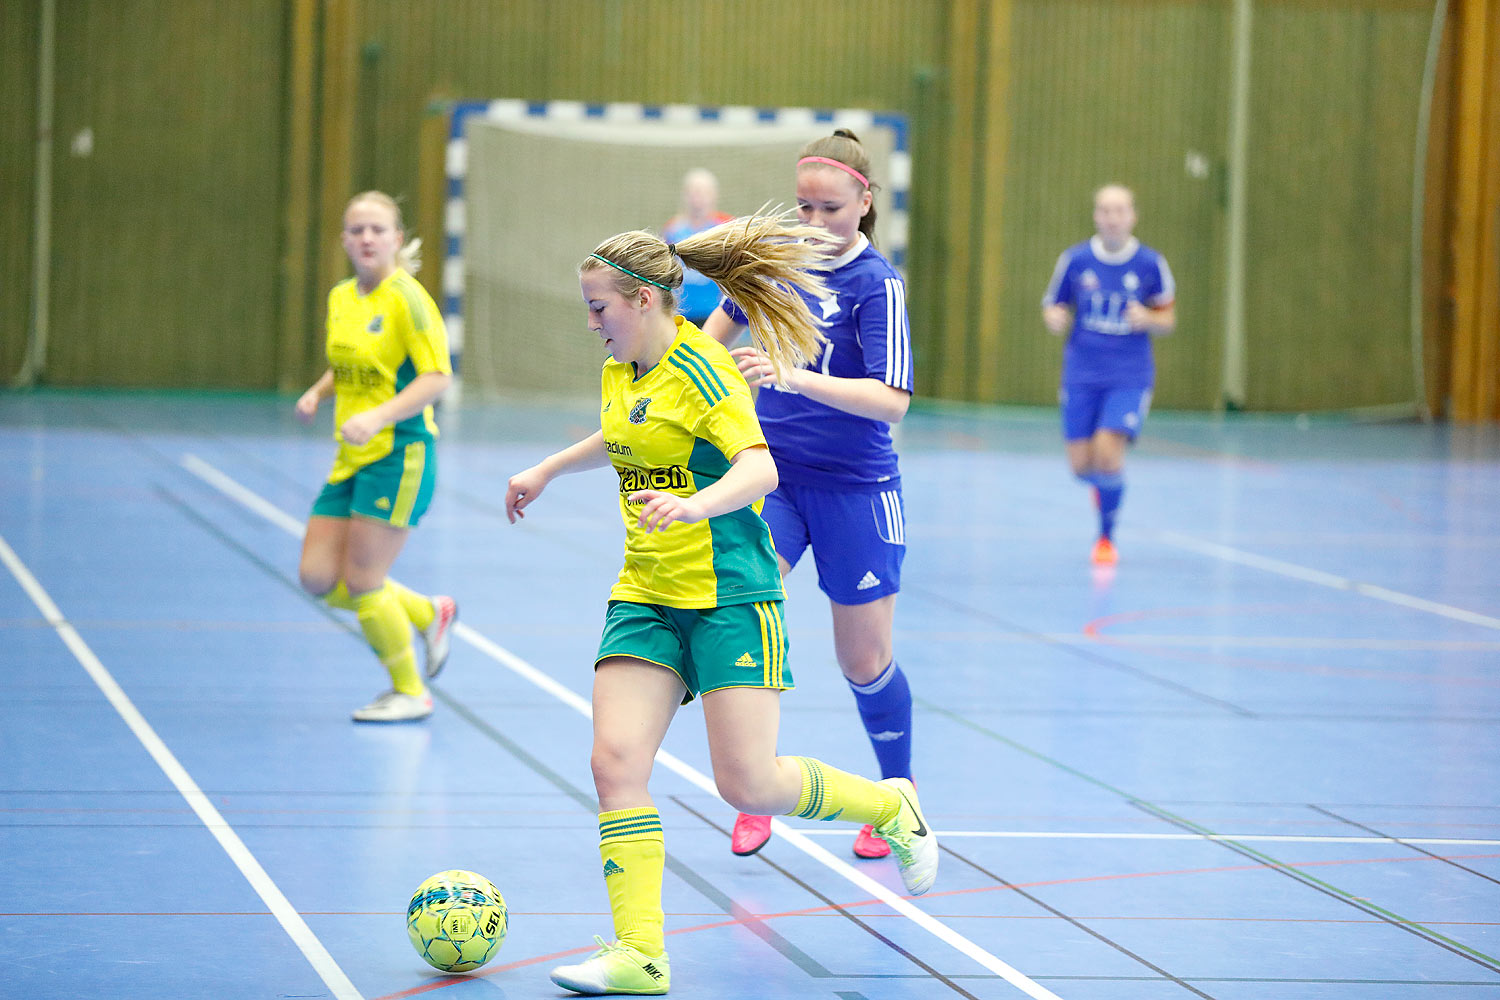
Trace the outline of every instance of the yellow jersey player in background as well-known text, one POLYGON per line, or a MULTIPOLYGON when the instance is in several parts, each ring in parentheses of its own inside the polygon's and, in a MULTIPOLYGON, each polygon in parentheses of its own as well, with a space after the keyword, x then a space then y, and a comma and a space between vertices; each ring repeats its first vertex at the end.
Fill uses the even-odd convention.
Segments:
POLYGON ((452 369, 445 328, 434 302, 413 276, 419 240, 406 245, 399 208, 390 196, 373 190, 354 196, 345 210, 342 242, 356 275, 334 286, 328 301, 327 352, 330 368, 296 403, 297 416, 310 422, 324 398, 335 397, 335 437, 340 449, 307 523, 299 569, 302 587, 334 607, 355 611, 366 639, 390 675, 392 688, 352 714, 358 722, 393 722, 426 718, 433 702, 414 658, 412 628, 424 637, 426 677, 434 677, 446 660, 456 605, 449 596, 423 596, 387 578, 389 569, 430 503, 436 476, 435 425, 431 405, 451 383, 452 369))
POLYGON ((553 983, 584 994, 666 994, 670 985, 661 894, 665 854, 661 818, 647 790, 653 759, 679 706, 701 695, 716 785, 725 800, 740 811, 872 824, 897 856, 908 893, 925 893, 934 882, 938 860, 937 842, 919 811, 915 790, 905 777, 879 782, 837 770, 813 758, 776 755, 780 694, 793 686, 782 614, 784 592, 770 533, 758 510, 778 479, 746 382, 724 347, 674 312, 685 266, 719 283, 747 315, 754 342, 778 370, 792 369, 819 352, 821 335, 797 288, 820 291, 820 281, 807 270, 825 261, 828 232, 808 226, 787 226, 775 215, 736 219, 671 245, 649 232, 630 232, 606 240, 579 267, 589 325, 611 353, 602 374, 601 430, 509 479, 506 510, 513 523, 557 475, 612 465, 619 476, 619 508, 626 527, 625 563, 611 594, 595 666, 592 765, 598 800, 601 862, 617 937, 582 962, 553 970, 553 983))

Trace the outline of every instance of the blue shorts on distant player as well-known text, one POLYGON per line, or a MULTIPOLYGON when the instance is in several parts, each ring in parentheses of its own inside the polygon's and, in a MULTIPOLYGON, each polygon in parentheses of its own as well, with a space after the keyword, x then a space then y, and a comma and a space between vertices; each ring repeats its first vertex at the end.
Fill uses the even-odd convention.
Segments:
POLYGON ((766 498, 761 515, 769 526, 778 555, 794 567, 808 547, 812 547, 820 588, 834 603, 857 606, 900 591, 900 572, 906 549, 904 538, 904 509, 899 482, 893 488, 872 492, 824 489, 810 486, 783 484, 766 498))
POLYGON ((1059 393, 1064 440, 1072 441, 1090 438, 1097 430, 1104 429, 1124 434, 1132 441, 1136 438, 1149 410, 1151 398, 1151 387, 1120 388, 1107 386, 1063 386, 1059 393))

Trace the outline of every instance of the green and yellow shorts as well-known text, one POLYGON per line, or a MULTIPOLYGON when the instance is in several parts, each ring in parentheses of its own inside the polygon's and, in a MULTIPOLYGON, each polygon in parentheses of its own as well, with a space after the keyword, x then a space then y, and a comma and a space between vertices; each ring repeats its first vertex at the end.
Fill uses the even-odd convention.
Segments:
POLYGON ((311 512, 313 516, 344 518, 357 515, 387 522, 395 527, 415 527, 431 503, 437 471, 436 450, 429 441, 416 441, 395 448, 390 454, 357 470, 347 478, 326 484, 315 501, 311 512))
POLYGON ((747 603, 704 609, 684 609, 614 600, 609 603, 595 666, 609 657, 625 656, 664 666, 676 673, 687 689, 683 704, 702 694, 725 688, 744 687, 790 690, 795 684, 786 663, 788 644, 783 623, 782 601, 747 603))

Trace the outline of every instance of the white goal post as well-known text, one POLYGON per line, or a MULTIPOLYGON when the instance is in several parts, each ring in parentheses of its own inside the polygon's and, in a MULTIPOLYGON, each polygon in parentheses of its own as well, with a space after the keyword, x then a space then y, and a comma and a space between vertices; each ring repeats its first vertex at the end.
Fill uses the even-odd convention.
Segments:
POLYGON ((587 330, 577 283, 577 264, 597 243, 618 232, 642 228, 659 232, 678 209, 682 176, 692 168, 708 168, 720 181, 720 209, 737 216, 767 205, 794 206, 794 156, 806 142, 842 127, 854 130, 870 153, 876 190, 877 244, 899 269, 906 261, 911 164, 907 121, 903 115, 854 109, 766 108, 499 100, 453 104, 446 157, 447 182, 442 308, 465 395, 594 394, 604 350, 587 330))

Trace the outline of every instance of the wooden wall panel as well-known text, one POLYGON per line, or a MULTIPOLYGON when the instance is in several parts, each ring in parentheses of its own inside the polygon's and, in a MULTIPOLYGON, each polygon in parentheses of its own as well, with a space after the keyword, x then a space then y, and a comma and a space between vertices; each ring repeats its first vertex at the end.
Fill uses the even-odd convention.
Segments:
POLYGON ((1454 102, 1455 126, 1453 141, 1453 202, 1444 249, 1452 259, 1454 321, 1452 351, 1452 416, 1463 421, 1492 421, 1500 419, 1500 11, 1492 0, 1458 0, 1453 4, 1458 45, 1455 63, 1457 91, 1454 102))
POLYGON ((7 384, 20 368, 25 354, 31 310, 31 288, 33 279, 31 231, 35 190, 35 145, 37 125, 37 101, 39 0, 8 0, 0 6, 0 95, 0 177, 3 181, 4 196, 0 198, 0 386, 7 384))
POLYGON ((981 362, 997 366, 995 394, 974 394, 984 400, 1046 404, 1055 400, 1063 345, 1040 322, 1040 299, 1060 252, 1093 234, 1091 193, 1104 183, 1121 182, 1135 190, 1139 219, 1137 236, 1166 255, 1178 284, 1178 332, 1157 343, 1159 405, 1211 409, 1218 403, 1222 330, 1221 275, 1223 155, 1226 136, 1228 14, 1223 3, 1132 3, 1019 0, 1015 3, 1009 104, 989 110, 995 128, 1010 129, 1009 152, 1000 175, 984 174, 1004 203, 982 223, 1004 230, 1002 250, 984 263, 985 295, 997 295, 1003 340, 998 354, 981 362), (1189 155, 1200 156, 1208 172, 1199 177, 1186 169, 1189 155))
POLYGON ((265 387, 274 384, 281 209, 284 12, 282 5, 204 0, 122 0, 116 3, 59 0, 58 11, 54 249, 51 338, 45 382, 66 385, 265 387))
POLYGON ((1422 390, 1414 385, 1410 333, 1410 278, 1413 148, 1431 8, 1276 4, 1257 10, 1254 37, 1246 292, 1247 406, 1252 409, 1287 410, 1346 408, 1413 402, 1422 390))
MULTIPOLYGON (((429 242, 427 281, 438 275, 438 212, 416 204, 420 175, 434 171, 432 104, 443 97, 887 107, 912 115, 916 158, 909 271, 920 391, 962 400, 1051 403, 1061 346, 1041 329, 1037 301, 1059 250, 1090 233, 1089 192, 1109 179, 1136 187, 1142 238, 1166 252, 1179 281, 1179 334, 1159 346, 1161 406, 1217 406, 1222 332, 1224 152, 1227 130, 1230 0, 889 0, 826 4, 773 0, 750 4, 696 0, 281 0, 59 0, 52 383, 292 388, 317 373, 320 307, 330 283, 347 268, 337 243, 338 212, 352 191, 375 186, 405 198, 408 220, 429 242), (92 129, 92 151, 73 156, 72 141, 92 129)), ((1424 0, 1257 0, 1252 125, 1249 357, 1250 406, 1271 409, 1331 408, 1412 398, 1407 321, 1411 136, 1430 4, 1424 0)), ((10 0, 0 8, 4 204, 0 208, 0 360, 7 375, 19 364, 28 296, 37 0, 10 0)))
MULTIPOLYGON (((361 54, 358 94, 379 101, 378 117, 355 112, 355 147, 369 152, 356 186, 381 188, 403 199, 409 221, 431 249, 422 277, 435 292, 442 239, 430 210, 419 210, 419 175, 432 153, 422 148, 421 134, 434 100, 510 98, 772 106, 863 107, 912 113, 921 98, 931 102, 941 62, 942 16, 949 0, 871 0, 856 4, 810 5, 789 0, 763 0, 754 4, 667 0, 512 0, 506 3, 463 0, 416 5, 402 0, 361 0, 356 45, 361 54)), ((936 218, 923 215, 933 190, 921 180, 913 196, 913 245, 925 239, 936 218)), ((913 286, 911 297, 914 313, 928 308, 937 290, 913 286)), ((914 134, 945 140, 948 136, 915 128, 914 134)), ((787 198, 792 196, 789 168, 787 198)))

